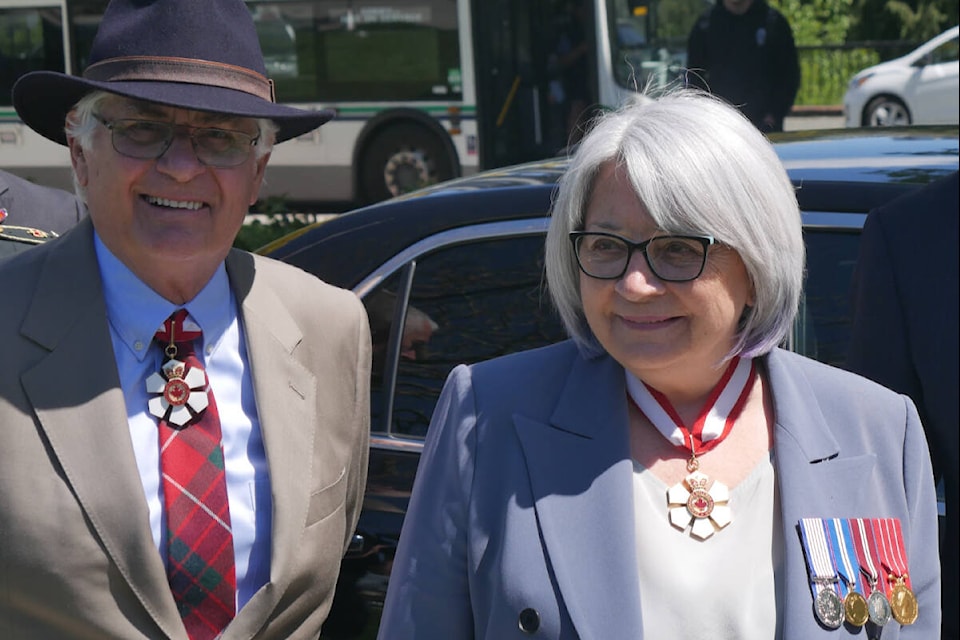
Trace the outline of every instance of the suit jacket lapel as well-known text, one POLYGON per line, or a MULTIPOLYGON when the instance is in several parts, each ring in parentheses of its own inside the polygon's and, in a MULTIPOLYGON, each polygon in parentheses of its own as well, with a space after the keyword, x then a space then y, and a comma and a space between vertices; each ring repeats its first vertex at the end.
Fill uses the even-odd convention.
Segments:
POLYGON ((254 257, 248 254, 232 250, 226 262, 231 284, 240 306, 262 435, 269 468, 273 506, 270 582, 255 594, 228 629, 227 637, 250 637, 261 627, 282 596, 296 570, 298 541, 306 521, 310 495, 310 471, 313 460, 315 425, 324 421, 316 412, 316 378, 293 356, 303 337, 298 325, 262 278, 257 278, 254 257))
POLYGON ((607 357, 586 361, 577 357, 549 424, 521 416, 515 416, 515 425, 527 461, 542 537, 568 612, 579 636, 585 638, 631 637, 642 626, 639 609, 639 586, 637 578, 633 510, 632 464, 630 459, 625 395, 622 369, 611 359, 607 357))
POLYGON ((22 334, 50 352, 47 356, 22 376, 23 386, 53 453, 103 546, 147 611, 169 637, 184 637, 182 624, 168 587, 165 572, 150 531, 148 514, 128 428, 127 413, 115 364, 89 219, 82 221, 76 231, 61 240, 60 251, 49 253, 39 279, 31 306, 22 328, 22 334))
MULTIPOLYGON (((806 374, 810 370, 787 360, 796 356, 775 349, 766 359, 775 414, 774 454, 776 463, 786 554, 784 561, 786 598, 809 595, 808 573, 802 549, 798 541, 798 521, 805 517, 851 517, 857 515, 856 505, 860 504, 865 478, 869 477, 876 460, 871 456, 844 457, 831 429, 836 429, 835 418, 823 410, 806 374)), ((810 624, 810 611, 803 607, 785 607, 784 638, 801 637, 810 624)))

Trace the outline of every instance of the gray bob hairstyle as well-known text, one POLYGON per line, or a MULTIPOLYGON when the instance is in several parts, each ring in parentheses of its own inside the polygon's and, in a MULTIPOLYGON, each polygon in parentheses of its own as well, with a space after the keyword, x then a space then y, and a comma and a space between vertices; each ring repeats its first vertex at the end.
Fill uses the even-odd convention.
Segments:
POLYGON ((567 331, 586 356, 596 355, 604 351, 587 324, 580 295, 580 274, 569 233, 582 228, 594 181, 603 165, 614 161, 623 169, 643 205, 660 228, 667 233, 708 235, 739 252, 755 290, 755 304, 741 317, 740 328, 727 359, 740 355, 751 358, 769 352, 785 338, 793 323, 801 295, 805 257, 801 219, 793 186, 771 145, 761 133, 734 108, 707 94, 680 88, 653 100, 632 104, 600 117, 577 149, 559 185, 546 240, 546 275, 550 293, 567 331))

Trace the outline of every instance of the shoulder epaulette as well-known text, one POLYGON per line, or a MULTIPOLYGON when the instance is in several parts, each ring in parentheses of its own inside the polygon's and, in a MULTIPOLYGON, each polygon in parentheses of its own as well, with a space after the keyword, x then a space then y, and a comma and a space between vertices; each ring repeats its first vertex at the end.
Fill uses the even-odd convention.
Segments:
POLYGON ((12 225, 0 224, 0 240, 6 240, 20 242, 30 244, 40 244, 50 239, 57 237, 57 234, 51 231, 44 231, 34 228, 12 225))

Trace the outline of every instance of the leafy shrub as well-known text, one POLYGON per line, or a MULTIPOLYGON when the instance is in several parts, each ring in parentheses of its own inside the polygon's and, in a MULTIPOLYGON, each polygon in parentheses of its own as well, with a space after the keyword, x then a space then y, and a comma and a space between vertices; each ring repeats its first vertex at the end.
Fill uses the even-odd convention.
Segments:
POLYGON ((840 105, 850 79, 859 71, 880 62, 882 58, 875 48, 808 47, 798 50, 801 69, 801 85, 794 105, 840 105))

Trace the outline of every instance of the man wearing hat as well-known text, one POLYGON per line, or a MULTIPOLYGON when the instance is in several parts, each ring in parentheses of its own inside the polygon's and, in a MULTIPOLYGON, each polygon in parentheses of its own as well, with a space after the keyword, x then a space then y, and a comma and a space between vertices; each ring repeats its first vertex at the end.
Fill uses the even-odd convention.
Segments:
POLYGON ((0 324, 3 353, 0 382, 0 627, 1 638, 316 639, 331 605, 340 562, 358 518, 366 474, 369 415, 370 336, 365 313, 357 297, 288 266, 230 248, 249 206, 255 202, 272 146, 320 126, 332 115, 276 105, 250 14, 242 0, 113 0, 106 10, 82 78, 40 71, 24 75, 13 88, 14 104, 25 124, 70 149, 77 188, 90 213, 67 234, 0 263, 5 299, 0 324))
POLYGON ((38 185, 4 171, 0 170, 0 258, 39 244, 64 232, 77 223, 82 216, 83 205, 74 195, 62 190, 38 185))

